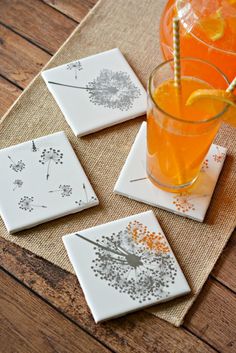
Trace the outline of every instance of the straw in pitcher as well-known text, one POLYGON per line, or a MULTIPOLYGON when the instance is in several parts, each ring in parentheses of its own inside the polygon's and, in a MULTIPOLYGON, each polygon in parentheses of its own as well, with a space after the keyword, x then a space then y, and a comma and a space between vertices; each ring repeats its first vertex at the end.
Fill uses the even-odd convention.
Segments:
POLYGON ((179 18, 177 17, 176 16, 173 20, 173 47, 174 67, 174 85, 179 88, 180 88, 181 82, 181 78, 180 71, 181 73, 180 56, 180 42, 179 23, 179 18))

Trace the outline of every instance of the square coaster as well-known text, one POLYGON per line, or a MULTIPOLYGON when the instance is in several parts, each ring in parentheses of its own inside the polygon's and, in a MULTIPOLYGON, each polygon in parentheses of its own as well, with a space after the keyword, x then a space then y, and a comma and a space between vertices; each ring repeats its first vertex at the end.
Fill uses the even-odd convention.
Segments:
POLYGON ((64 115, 67 122, 70 126, 76 136, 82 136, 139 116, 145 114, 146 110, 146 93, 142 85, 130 66, 118 48, 104 52, 44 71, 42 76, 48 88, 52 94, 64 115))
POLYGON ((89 307, 96 322, 117 317, 133 311, 189 293, 190 288, 177 261, 153 212, 149 211, 135 215, 64 236, 63 241, 83 291, 89 307))
POLYGON ((134 142, 127 159, 115 186, 114 193, 125 196, 138 201, 170 211, 179 215, 187 217, 198 221, 203 222, 207 210, 216 184, 225 160, 227 149, 217 145, 212 144, 204 162, 198 179, 193 187, 184 192, 176 193, 167 192, 160 189, 153 185, 151 181, 147 178, 146 171, 146 122, 143 122, 134 142))
POLYGON ((0 163, 1 167, 0 180, 0 213, 7 229, 10 234, 45 222, 68 214, 77 212, 89 207, 97 205, 98 201, 96 196, 85 173, 72 148, 64 132, 59 132, 54 134, 43 137, 7 148, 0 150, 0 163))

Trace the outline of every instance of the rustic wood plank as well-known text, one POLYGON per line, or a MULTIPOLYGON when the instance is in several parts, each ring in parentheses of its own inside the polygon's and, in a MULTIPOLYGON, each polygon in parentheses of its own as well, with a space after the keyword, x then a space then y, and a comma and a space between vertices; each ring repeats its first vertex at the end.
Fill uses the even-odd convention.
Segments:
POLYGON ((236 282, 235 278, 236 270, 236 232, 234 232, 231 237, 226 247, 221 256, 214 269, 212 273, 212 276, 228 287, 232 290, 236 292, 236 282))
POLYGON ((236 338, 235 334, 236 330, 236 319, 235 315, 236 311, 236 295, 214 280, 208 280, 207 285, 205 285, 196 302, 191 309, 186 318, 184 326, 199 337, 205 340, 214 346, 219 352, 230 353, 236 352, 236 338))
POLYGON ((140 312, 126 316, 122 318, 96 325, 93 320, 87 306, 82 292, 75 276, 64 271, 56 266, 37 256, 0 237, 0 265, 41 296, 62 312, 73 320, 81 327, 107 346, 114 351, 125 353, 145 353, 149 352, 156 353, 168 353, 173 352, 178 353, 196 353, 215 352, 215 350, 203 342, 187 331, 176 328, 152 315, 144 312, 140 312))
POLYGON ((93 352, 106 353, 111 352, 86 333, 41 299, 0 269, 0 282, 1 284, 0 297, 1 317, 0 326, 1 331, 0 340, 1 351, 5 353, 16 352, 24 353, 43 352, 59 352, 68 353, 75 352, 86 353, 93 352))
POLYGON ((4 26, 0 25, 0 48, 1 52, 0 59, 0 74, 4 76, 8 79, 22 88, 25 88, 29 83, 42 68, 45 64, 50 58, 50 55, 45 52, 39 48, 30 43, 26 40, 20 36, 16 34, 4 26))
POLYGON ((78 24, 46 4, 40 1, 30 0, 1 0, 0 22, 1 22, 11 28, 18 33, 52 54, 56 52, 58 49, 68 37, 77 25, 78 24))
POLYGON ((90 0, 43 0, 45 3, 51 6, 64 14, 68 16, 77 22, 80 22, 83 18, 89 11, 94 5, 97 1, 97 0, 92 1, 90 0))
POLYGON ((2 77, 0 75, 0 120, 1 122, 1 118, 6 112, 14 102, 20 94, 21 94, 22 90, 16 86, 12 84, 8 81, 2 77))

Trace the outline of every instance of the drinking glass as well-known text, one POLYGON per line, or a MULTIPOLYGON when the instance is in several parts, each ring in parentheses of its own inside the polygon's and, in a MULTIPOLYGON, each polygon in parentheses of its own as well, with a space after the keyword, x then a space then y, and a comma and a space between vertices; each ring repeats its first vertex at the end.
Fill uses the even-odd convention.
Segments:
POLYGON ((217 67, 210 63, 196 58, 181 58, 180 62, 181 66, 181 90, 177 92, 173 87, 173 60, 164 62, 154 69, 150 76, 148 84, 147 136, 147 174, 150 180, 158 187, 171 192, 178 192, 192 185, 198 176, 204 159, 221 124, 223 116, 229 107, 225 104, 209 100, 204 100, 197 102, 190 108, 186 108, 185 103, 188 96, 197 88, 205 88, 226 89, 229 83, 226 77, 217 67), (207 80, 205 74, 206 70, 208 73, 207 80), (163 103, 166 108, 163 109, 163 103))

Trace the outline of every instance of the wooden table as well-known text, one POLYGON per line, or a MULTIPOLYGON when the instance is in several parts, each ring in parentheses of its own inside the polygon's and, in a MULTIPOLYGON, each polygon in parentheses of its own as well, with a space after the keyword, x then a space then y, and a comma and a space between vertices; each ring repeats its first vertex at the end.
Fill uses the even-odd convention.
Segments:
MULTIPOLYGON (((142 311, 105 323, 96 325, 91 316, 76 278, 72 275, 39 257, 1 238, 0 263, 1 267, 0 306, 0 353, 29 353, 40 352, 81 353, 86 352, 101 353, 105 352, 136 353, 190 352, 194 353, 215 352, 236 352, 236 306, 235 297, 236 283, 235 279, 236 269, 236 241, 233 235, 224 252, 181 328, 176 328, 152 315, 142 311)), ((4 114, 33 78, 58 49, 97 0, 0 0, 0 115, 4 114)))

